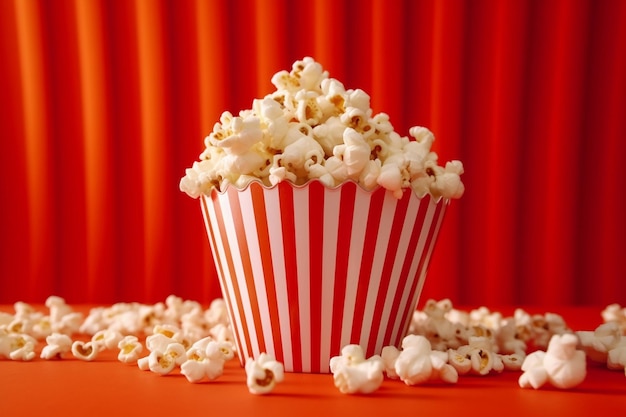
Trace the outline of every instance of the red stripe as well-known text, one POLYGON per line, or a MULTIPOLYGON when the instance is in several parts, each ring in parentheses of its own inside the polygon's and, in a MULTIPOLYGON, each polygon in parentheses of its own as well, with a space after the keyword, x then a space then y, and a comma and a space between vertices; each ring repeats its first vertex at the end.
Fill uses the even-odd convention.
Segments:
POLYGON ((331 357, 339 355, 342 347, 341 343, 344 303, 345 302, 347 273, 351 246, 352 227, 354 214, 354 209, 356 190, 357 185, 351 182, 341 186, 340 206, 337 239, 333 302, 331 342, 330 351, 331 357))
POLYGON ((351 336, 351 343, 359 343, 361 335, 362 321, 364 316, 374 257, 374 253, 376 248, 375 241, 379 231, 380 219, 386 190, 383 188, 379 188, 371 194, 371 200, 366 226, 365 243, 363 247, 363 251, 359 275, 354 314, 356 320, 353 324, 351 336))
POLYGON ((281 210, 281 217, 284 251, 284 256, 287 290, 289 301, 289 309, 291 329, 291 340, 293 356, 293 370, 302 370, 302 350, 300 334, 299 299, 297 264, 296 242, 294 218, 293 195, 293 185, 284 182, 279 184, 278 188, 281 210))
POLYGON ((278 361, 284 361, 284 353, 282 347, 282 340, 278 318, 278 307, 273 270, 273 262, 270 243, 268 226, 266 218, 267 214, 263 188, 260 184, 254 183, 249 187, 253 203, 254 215, 258 237, 263 273, 267 295, 269 313, 272 323, 272 335, 274 347, 274 352, 268 352, 273 354, 278 361))
POLYGON ((323 238, 324 198, 325 190, 323 185, 317 181, 312 181, 309 186, 309 232, 310 272, 310 293, 311 343, 311 372, 318 373, 322 371, 322 365, 325 371, 328 364, 321 365, 320 354, 321 356, 321 326, 322 282, 323 238))
MULTIPOLYGON (((224 222, 221 207, 221 199, 228 197, 224 195, 220 195, 214 190, 211 196, 216 215, 216 221, 219 226, 219 234, 227 262, 227 273, 222 277, 224 288, 226 290, 225 280, 229 280, 233 287, 234 299, 231 299, 231 306, 236 307, 239 312, 239 317, 242 323, 237 323, 236 317, 233 316, 233 327, 234 333, 238 333, 239 329, 238 324, 240 324, 243 331, 243 335, 248 350, 245 352, 240 342, 239 344, 240 361, 244 364, 247 357, 252 357, 251 345, 248 330, 248 326, 243 309, 243 304, 238 284, 235 278, 235 271, 227 233, 224 226, 224 222)), ((231 297, 230 292, 226 291, 224 295, 231 297)), ((239 337, 243 336, 239 334, 239 337)))
MULTIPOLYGON (((417 254, 416 250, 423 226, 424 221, 428 208, 430 199, 426 196, 421 200, 417 215, 412 228, 410 240, 407 249, 406 255, 402 264, 398 285, 390 313, 390 324, 386 329, 385 335, 383 341, 383 346, 393 345, 398 346, 399 340, 390 340, 397 320, 402 320, 403 316, 398 316, 398 312, 407 282, 409 279, 409 272, 417 254)), ((419 276, 417 275, 412 278, 411 288, 413 288, 419 276)), ((412 299, 412 291, 408 296, 408 304, 410 304, 412 299)))
MULTIPOLYGON (((441 199, 437 204, 428 233, 428 234, 416 273, 414 281, 409 292, 413 301, 407 305, 404 313, 405 321, 404 325, 402 327, 402 335, 407 333, 412 314, 416 307, 419 296, 415 291, 421 291, 420 279, 423 275, 425 279, 427 272, 429 259, 427 260, 428 255, 434 248, 438 235, 438 225, 444 220, 446 200, 441 199)), ((427 201, 423 201, 422 204, 428 206, 427 201)))
POLYGON ((397 201, 396 209, 394 215, 389 241, 381 275, 380 285, 374 312, 372 319, 372 331, 369 338, 366 353, 367 357, 373 355, 377 343, 377 339, 379 334, 382 316, 389 286, 394 263, 400 237, 402 232, 403 220, 406 215, 410 195, 405 193, 401 199, 397 201))
POLYGON ((266 352, 266 348, 258 300, 254 283, 253 272, 242 212, 239 199, 241 192, 233 187, 229 187, 227 191, 231 212, 236 233, 236 241, 233 243, 238 245, 240 258, 243 269, 243 277, 233 277, 233 281, 237 281, 240 278, 244 278, 248 296, 248 303, 250 307, 253 323, 252 331, 256 334, 257 344, 260 353, 266 352))

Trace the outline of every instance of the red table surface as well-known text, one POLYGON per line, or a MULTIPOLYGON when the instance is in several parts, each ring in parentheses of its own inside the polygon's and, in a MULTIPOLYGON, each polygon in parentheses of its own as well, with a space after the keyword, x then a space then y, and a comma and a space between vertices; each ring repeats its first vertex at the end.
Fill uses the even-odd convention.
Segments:
MULTIPOLYGON (((433 383, 411 387, 397 380, 385 380, 379 390, 370 395, 346 395, 338 391, 330 374, 286 374, 285 379, 271 394, 262 396, 250 394, 245 383, 245 373, 236 359, 227 363, 223 375, 214 381, 191 384, 179 372, 162 376, 117 361, 117 351, 104 351, 92 362, 81 361, 70 356, 60 360, 44 360, 37 358, 29 362, 0 359, 0 416, 77 415, 100 416, 121 415, 150 415, 207 416, 220 411, 229 415, 266 416, 415 415, 427 416, 440 415, 521 416, 546 415, 588 416, 596 412, 617 412, 622 416, 626 410, 626 377, 623 371, 610 371, 603 365, 590 363, 586 380, 573 390, 561 390, 545 387, 538 390, 519 388, 517 381, 521 372, 506 372, 484 376, 461 376, 455 385, 433 383)), ((599 314, 601 308, 559 308, 551 311, 562 315, 573 330, 592 330, 602 322, 599 314)), ((0 306, 0 311, 12 312, 12 306, 0 306)))

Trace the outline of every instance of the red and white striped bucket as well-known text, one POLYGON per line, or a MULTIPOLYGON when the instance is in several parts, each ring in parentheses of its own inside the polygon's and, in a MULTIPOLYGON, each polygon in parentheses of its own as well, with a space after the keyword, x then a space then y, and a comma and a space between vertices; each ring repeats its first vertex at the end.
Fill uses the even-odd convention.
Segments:
POLYGON ((284 182, 270 188, 254 182, 242 191, 230 186, 222 193, 215 191, 201 199, 204 218, 224 297, 227 304, 241 362, 265 352, 274 355, 289 372, 328 373, 330 357, 340 354, 342 346, 354 343, 361 345, 368 356, 379 354, 384 346, 399 344, 406 333, 423 285, 429 261, 449 200, 434 201, 429 195, 421 199, 408 189, 400 200, 382 188, 367 192, 351 181, 336 188, 328 188, 314 180, 303 187, 284 182))

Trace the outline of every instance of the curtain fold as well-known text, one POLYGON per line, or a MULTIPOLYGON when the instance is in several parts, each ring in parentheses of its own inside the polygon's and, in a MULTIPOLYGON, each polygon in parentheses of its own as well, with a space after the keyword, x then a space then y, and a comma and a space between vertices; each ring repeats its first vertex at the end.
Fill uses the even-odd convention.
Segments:
POLYGON ((373 111, 387 113, 396 130, 405 136, 412 125, 428 126, 436 135, 435 148, 442 162, 456 158, 464 161, 466 194, 450 206, 433 257, 422 298, 449 298, 456 304, 511 305, 626 304, 626 219, 626 177, 621 170, 626 151, 626 2, 615 0, 480 0, 476 1, 418 0, 322 0, 313 2, 278 0, 132 0, 1 0, 0 5, 0 86, 3 96, 0 120, 4 148, 0 155, 1 208, 0 303, 41 302, 54 293, 72 302, 163 301, 170 293, 208 303, 220 293, 198 202, 178 191, 178 181, 204 148, 203 141, 224 110, 236 113, 272 91, 271 75, 310 55, 348 88, 361 88, 370 94, 373 111))

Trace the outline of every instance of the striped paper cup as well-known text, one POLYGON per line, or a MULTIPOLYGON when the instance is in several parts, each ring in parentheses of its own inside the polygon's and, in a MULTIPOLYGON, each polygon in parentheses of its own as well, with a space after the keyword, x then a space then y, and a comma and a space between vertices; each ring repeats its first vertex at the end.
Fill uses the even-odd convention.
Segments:
POLYGON ((368 356, 379 354, 384 346, 398 346, 406 333, 423 285, 429 261, 449 200, 436 201, 429 196, 420 199, 408 189, 400 200, 382 188, 367 192, 351 181, 336 188, 327 188, 316 180, 301 187, 285 182, 269 188, 255 182, 242 190, 231 187, 202 198, 202 209, 223 295, 227 305, 241 362, 265 352, 274 355, 289 372, 328 373, 330 357, 340 354, 342 346, 355 343, 362 346, 368 356))

